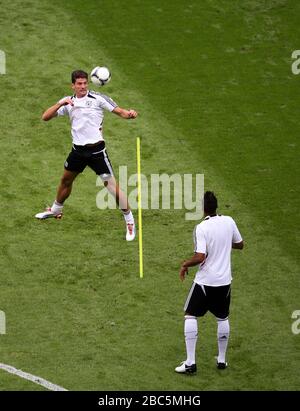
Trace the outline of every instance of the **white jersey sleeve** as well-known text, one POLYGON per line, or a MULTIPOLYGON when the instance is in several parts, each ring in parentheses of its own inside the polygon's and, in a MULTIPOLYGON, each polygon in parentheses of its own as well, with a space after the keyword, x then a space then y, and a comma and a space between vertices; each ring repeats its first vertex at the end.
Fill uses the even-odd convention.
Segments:
POLYGON ((199 253, 206 254, 207 250, 207 246, 205 236, 203 231, 200 226, 200 224, 199 224, 195 227, 194 232, 194 251, 195 253, 199 253))
POLYGON ((101 108, 107 110, 111 112, 118 106, 111 98, 103 94, 98 93, 100 94, 98 94, 99 105, 101 108))
MULTIPOLYGON (((57 116, 61 116, 68 115, 69 113, 67 109, 67 105, 63 105, 65 106, 61 106, 57 111, 57 116)), ((63 98, 59 100, 59 103, 64 100, 64 99, 68 97, 71 98, 71 96, 67 96, 63 97, 63 98)))
POLYGON ((241 243, 239 242, 243 241, 242 237, 240 233, 234 220, 232 218, 233 231, 233 235, 232 242, 235 243, 241 243))

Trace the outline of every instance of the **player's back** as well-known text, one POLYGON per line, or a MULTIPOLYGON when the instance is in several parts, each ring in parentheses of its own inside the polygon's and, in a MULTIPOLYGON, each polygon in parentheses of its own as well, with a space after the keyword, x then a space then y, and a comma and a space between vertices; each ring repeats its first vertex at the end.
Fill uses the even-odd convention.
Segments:
POLYGON ((231 256, 232 242, 237 241, 237 234, 238 230, 234 221, 230 216, 215 215, 217 216, 207 216, 196 228, 196 238, 201 245, 200 251, 206 254, 205 262, 200 266, 196 276, 197 282, 208 285, 214 286, 225 285, 231 283, 231 256))

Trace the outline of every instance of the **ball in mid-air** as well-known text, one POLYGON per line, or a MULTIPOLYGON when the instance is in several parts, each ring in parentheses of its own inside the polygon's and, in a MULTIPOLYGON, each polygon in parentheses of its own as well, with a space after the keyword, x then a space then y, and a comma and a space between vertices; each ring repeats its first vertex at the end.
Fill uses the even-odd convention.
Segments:
POLYGON ((109 82, 111 78, 111 74, 108 68, 106 67, 102 67, 96 66, 92 71, 90 76, 92 83, 98 86, 103 86, 109 82))

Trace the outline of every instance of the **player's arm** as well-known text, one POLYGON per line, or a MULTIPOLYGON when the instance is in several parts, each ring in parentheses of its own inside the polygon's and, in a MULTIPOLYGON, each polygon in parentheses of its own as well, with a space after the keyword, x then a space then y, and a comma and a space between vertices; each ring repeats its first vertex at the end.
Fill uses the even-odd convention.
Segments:
POLYGON ((134 110, 133 109, 127 110, 119 107, 115 107, 112 112, 125 119, 135 119, 137 117, 138 113, 134 110))
POLYGON ((238 249, 242 250, 244 248, 244 244, 243 240, 237 243, 232 243, 232 248, 234 249, 238 249))
POLYGON ((184 261, 181 266, 180 271, 180 279, 183 280, 184 280, 186 273, 188 273, 188 268, 191 267, 201 264, 204 262, 206 257, 205 254, 195 252, 194 256, 193 257, 189 259, 184 261))
POLYGON ((238 228, 234 220, 232 219, 233 228, 232 245, 232 249, 238 249, 242 250, 244 246, 243 240, 238 228))
POLYGON ((57 113, 57 112, 59 109, 61 107, 68 104, 72 105, 74 104, 71 98, 69 97, 66 98, 62 100, 63 101, 58 102, 49 108, 44 112, 42 116, 42 120, 47 121, 51 120, 52 118, 56 117, 57 113))

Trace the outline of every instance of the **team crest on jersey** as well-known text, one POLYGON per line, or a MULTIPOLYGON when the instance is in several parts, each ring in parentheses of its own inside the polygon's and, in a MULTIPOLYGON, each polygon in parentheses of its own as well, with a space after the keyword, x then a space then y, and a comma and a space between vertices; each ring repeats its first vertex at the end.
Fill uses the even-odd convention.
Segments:
POLYGON ((87 100, 86 102, 86 106, 89 107, 93 106, 92 105, 92 101, 87 100))

